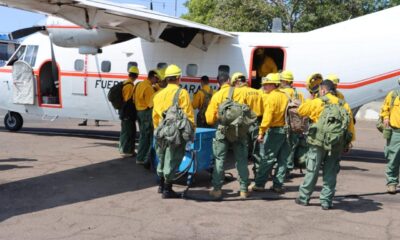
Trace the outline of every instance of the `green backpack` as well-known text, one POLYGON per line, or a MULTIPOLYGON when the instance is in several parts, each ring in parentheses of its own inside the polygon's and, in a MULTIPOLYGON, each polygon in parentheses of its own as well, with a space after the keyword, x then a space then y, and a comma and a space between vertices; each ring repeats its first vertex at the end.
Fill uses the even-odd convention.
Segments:
POLYGON ((222 127, 221 129, 226 138, 230 142, 234 142, 241 138, 247 138, 247 136, 250 126, 256 122, 257 118, 256 113, 252 112, 248 105, 239 103, 232 100, 232 96, 233 98, 234 87, 230 87, 228 98, 224 102, 219 105, 218 110, 218 114, 219 122, 222 127))
POLYGON ((328 151, 332 151, 332 147, 340 143, 343 143, 343 146, 347 145, 351 139, 351 134, 348 133, 348 126, 351 120, 349 114, 343 106, 345 101, 339 99, 339 104, 332 104, 326 96, 321 98, 325 105, 323 110, 319 118, 317 123, 311 124, 308 131, 307 142, 311 145, 318 146, 328 151))
MULTIPOLYGON (((390 110, 393 107, 395 99, 400 95, 400 90, 394 90, 392 94, 391 99, 390 110)), ((382 133, 385 127, 384 128, 383 120, 381 116, 380 115, 376 124, 377 129, 382 133)))
POLYGON ((124 84, 123 80, 112 87, 111 88, 108 93, 107 96, 112 105, 115 109, 120 110, 123 106, 124 101, 123 100, 122 92, 124 85, 128 84, 132 84, 132 85, 134 84, 129 82, 125 84, 124 84))
POLYGON ((211 89, 211 93, 209 93, 202 89, 198 90, 201 91, 202 91, 204 95, 205 96, 204 101, 198 112, 196 122, 198 127, 206 127, 207 125, 205 114, 206 111, 210 101, 212 97, 212 91, 211 89))
POLYGON ((179 95, 181 91, 180 87, 175 94, 173 100, 172 106, 167 109, 163 114, 163 118, 161 122, 154 132, 154 136, 156 140, 158 145, 162 147, 171 146, 176 146, 184 144, 194 138, 194 128, 184 112, 179 105, 179 95))

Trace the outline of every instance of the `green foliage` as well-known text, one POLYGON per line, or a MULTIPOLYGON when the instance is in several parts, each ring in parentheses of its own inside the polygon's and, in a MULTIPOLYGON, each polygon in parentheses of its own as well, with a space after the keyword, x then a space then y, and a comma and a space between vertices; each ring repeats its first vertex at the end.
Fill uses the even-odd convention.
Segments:
POLYGON ((400 0, 301 0, 248 0, 244 1, 240 0, 188 0, 185 5, 189 11, 184 18, 229 31, 270 31, 272 26, 272 19, 279 16, 282 20, 284 32, 293 32, 308 31, 377 11, 400 4, 400 0))
POLYGON ((218 1, 216 0, 191 0, 189 1, 188 1, 184 4, 187 8, 189 12, 181 17, 185 19, 200 23, 209 25, 212 18, 214 17, 215 13, 215 9, 218 1))

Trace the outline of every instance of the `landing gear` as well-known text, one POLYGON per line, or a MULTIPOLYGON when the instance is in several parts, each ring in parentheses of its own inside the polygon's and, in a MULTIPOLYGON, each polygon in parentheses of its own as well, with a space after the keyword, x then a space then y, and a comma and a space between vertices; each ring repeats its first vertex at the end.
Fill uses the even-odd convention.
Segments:
POLYGON ((21 129, 23 125, 23 120, 22 116, 19 113, 10 111, 5 115, 4 120, 4 124, 6 129, 10 131, 17 131, 21 129))

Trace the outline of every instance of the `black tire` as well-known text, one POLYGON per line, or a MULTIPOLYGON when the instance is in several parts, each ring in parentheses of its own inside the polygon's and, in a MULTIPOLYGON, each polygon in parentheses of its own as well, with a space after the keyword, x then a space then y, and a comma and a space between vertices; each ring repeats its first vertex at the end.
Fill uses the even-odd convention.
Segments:
POLYGON ((23 125, 23 119, 21 115, 19 113, 15 112, 9 112, 5 115, 4 120, 4 124, 6 129, 13 132, 17 131, 21 129, 23 125))

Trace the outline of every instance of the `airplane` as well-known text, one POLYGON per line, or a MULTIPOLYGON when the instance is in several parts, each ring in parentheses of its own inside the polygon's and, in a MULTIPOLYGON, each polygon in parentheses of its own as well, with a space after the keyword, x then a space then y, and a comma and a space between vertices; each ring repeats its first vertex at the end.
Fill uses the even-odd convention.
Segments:
POLYGON ((210 76, 212 88, 217 88, 216 76, 222 72, 231 73, 239 71, 245 73, 252 87, 260 87, 261 77, 258 70, 263 63, 263 59, 268 56, 273 58, 279 70, 289 69, 295 73, 295 87, 307 94, 305 87, 305 79, 313 72, 325 74, 334 73, 339 75, 341 81, 338 87, 345 96, 347 101, 355 112, 364 104, 383 97, 391 90, 397 87, 397 78, 400 74, 400 30, 398 26, 400 22, 400 7, 395 7, 308 32, 300 33, 273 33, 229 32, 156 12, 136 5, 97 0, 56 0, 52 1, 30 0, 0 0, 0 5, 51 15, 47 19, 46 24, 16 31, 10 34, 14 38, 26 37, 13 55, 0 70, 0 108, 9 110, 4 120, 5 126, 8 130, 17 131, 24 125, 21 113, 40 115, 44 119, 54 120, 59 117, 110 120, 118 120, 118 115, 107 99, 107 92, 115 84, 127 78, 127 69, 133 65, 138 66, 140 73, 139 80, 143 80, 149 70, 165 67, 169 64, 176 64, 183 69, 182 86, 192 94, 199 88, 199 80, 202 75, 210 76))

